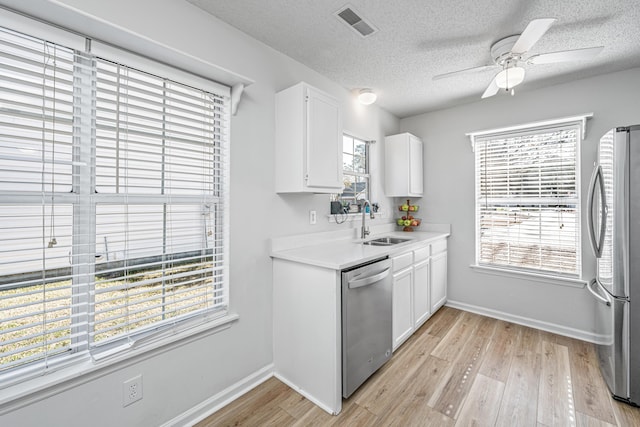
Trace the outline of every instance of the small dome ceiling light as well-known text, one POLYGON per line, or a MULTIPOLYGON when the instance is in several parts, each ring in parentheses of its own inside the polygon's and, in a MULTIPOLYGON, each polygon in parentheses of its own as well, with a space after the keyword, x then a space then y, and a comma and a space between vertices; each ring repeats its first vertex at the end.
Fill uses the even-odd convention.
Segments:
POLYGON ((359 102, 364 105, 369 105, 373 104, 376 100, 377 99, 377 95, 373 92, 373 90, 368 88, 364 88, 359 91, 358 98, 359 102))

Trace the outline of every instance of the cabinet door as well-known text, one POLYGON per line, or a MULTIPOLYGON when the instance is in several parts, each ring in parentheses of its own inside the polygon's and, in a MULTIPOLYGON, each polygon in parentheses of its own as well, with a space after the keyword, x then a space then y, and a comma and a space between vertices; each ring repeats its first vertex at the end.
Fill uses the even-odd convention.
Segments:
POLYGON ((392 318, 393 340, 393 351, 408 338, 413 333, 412 308, 412 294, 413 268, 409 268, 394 275, 393 282, 393 305, 392 318))
POLYGON ((341 135, 339 109, 336 101, 311 88, 307 88, 305 101, 306 105, 306 169, 305 178, 307 187, 334 188, 338 190, 342 189, 341 135))
POLYGON ((414 328, 417 329, 429 318, 431 312, 430 297, 430 263, 428 259, 415 265, 414 268, 413 304, 414 320, 414 328))
POLYGON ((421 196, 423 192, 423 161, 422 142, 418 139, 410 135, 409 144, 409 194, 416 196, 421 196))
POLYGON ((432 307, 431 311, 434 312, 446 302, 447 296, 447 251, 439 254, 432 256, 431 261, 431 301, 432 307))

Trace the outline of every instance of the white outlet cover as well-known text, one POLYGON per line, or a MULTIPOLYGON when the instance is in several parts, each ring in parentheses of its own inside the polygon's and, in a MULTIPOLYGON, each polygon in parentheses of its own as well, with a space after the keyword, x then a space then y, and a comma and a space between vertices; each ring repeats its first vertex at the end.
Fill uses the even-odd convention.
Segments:
POLYGON ((123 384, 123 408, 137 401, 142 399, 143 395, 142 379, 142 375, 137 375, 137 376, 125 381, 123 384))

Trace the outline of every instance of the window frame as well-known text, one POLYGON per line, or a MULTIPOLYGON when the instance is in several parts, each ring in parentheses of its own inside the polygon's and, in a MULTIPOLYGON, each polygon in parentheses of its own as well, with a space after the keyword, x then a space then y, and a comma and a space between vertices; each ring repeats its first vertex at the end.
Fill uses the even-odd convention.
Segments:
POLYGON ((585 282, 581 279, 582 271, 582 217, 581 172, 581 142, 585 139, 586 122, 593 114, 583 115, 544 121, 491 130, 468 133, 474 153, 474 176, 475 258, 474 263, 471 267, 485 273, 519 277, 528 277, 533 280, 570 286, 582 286, 585 282), (481 261, 481 249, 482 235, 480 205, 479 199, 481 195, 480 184, 481 178, 478 170, 480 161, 479 144, 495 139, 515 138, 526 135, 539 135, 565 129, 573 129, 576 133, 575 150, 573 154, 575 163, 574 183, 575 187, 575 230, 576 234, 575 243, 575 272, 565 272, 556 270, 532 268, 521 266, 481 261))
MULTIPOLYGON (((358 178, 362 179, 366 184, 366 191, 364 199, 371 201, 371 179, 370 168, 371 142, 347 132, 343 132, 342 138, 343 138, 342 146, 343 172, 343 184, 344 182, 344 176, 350 176, 354 177, 354 183, 357 183, 358 178), (353 170, 348 170, 344 168, 345 163, 344 158, 345 154, 351 154, 344 151, 344 144, 345 138, 350 138, 352 141, 352 145, 354 153, 351 155, 355 155, 355 141, 363 143, 365 147, 365 171, 364 173, 353 170)), ((343 186, 343 191, 337 194, 337 200, 342 201, 342 196, 344 193, 344 184, 343 186)), ((354 203, 363 198, 358 199, 357 193, 354 193, 354 203)), ((357 212, 349 212, 349 214, 359 213, 357 212)))
MULTIPOLYGON (((87 351, 87 345, 61 357, 52 357, 43 369, 38 362, 9 369, 0 375, 0 389, 30 380, 37 390, 44 384, 55 384, 98 369, 97 362, 103 362, 108 359, 112 363, 125 360, 143 352, 158 349, 189 336, 209 330, 214 331, 225 329, 229 323, 237 319, 237 315, 228 312, 229 300, 228 280, 229 276, 229 163, 230 89, 226 86, 195 76, 189 76, 188 81, 200 81, 210 83, 210 87, 203 89, 224 97, 225 111, 225 126, 223 142, 224 164, 221 171, 222 186, 221 193, 223 221, 220 227, 223 243, 223 281, 226 309, 218 315, 208 317, 202 322, 180 322, 164 329, 158 334, 147 334, 141 339, 123 346, 112 346, 108 350, 93 354, 87 351), (52 376, 43 374, 61 370, 65 372, 52 376)), ((14 21, 8 20, 12 25, 7 25, 5 14, 14 15, 7 11, 0 11, 3 17, 0 21, 5 28, 37 38, 47 40, 55 44, 59 40, 63 40, 59 46, 71 45, 80 53, 85 52, 78 46, 88 46, 84 38, 22 16, 16 21, 21 25, 13 26, 14 21), (28 30, 35 27, 36 31, 24 31, 25 23, 28 30), (74 43, 64 43, 70 39, 74 43)), ((26 194, 14 194, 11 199, 3 199, 3 203, 9 202, 34 204, 43 203, 43 194, 34 195, 26 194)), ((72 203, 77 205, 77 194, 56 192, 46 194, 46 199, 55 194, 56 204, 72 203)), ((145 69, 148 73, 162 75, 162 71, 167 69, 167 65, 157 64, 157 69, 145 69)), ((188 76, 184 70, 173 70, 176 74, 188 76)), ((2 395, 0 404, 13 399, 2 395)), ((147 64, 155 64, 146 58, 141 61, 147 64)), ((130 58, 134 54, 125 51, 124 56, 130 58)), ((100 202, 93 200, 94 207, 100 202)), ((95 138, 91 144, 95 148, 95 138)), ((118 52, 113 47, 111 52, 118 52)), ((77 301, 74 293, 73 299, 77 301)), ((76 324, 71 325, 72 330, 76 324)))

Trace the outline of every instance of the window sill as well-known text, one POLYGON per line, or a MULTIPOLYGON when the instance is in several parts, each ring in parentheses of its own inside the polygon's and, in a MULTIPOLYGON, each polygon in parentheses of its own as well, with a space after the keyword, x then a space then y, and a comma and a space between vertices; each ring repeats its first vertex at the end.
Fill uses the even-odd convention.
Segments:
POLYGON ((523 271, 518 271, 472 264, 470 267, 475 270, 481 273, 514 278, 535 281, 550 284, 578 288, 583 288, 586 286, 587 282, 579 278, 563 277, 555 276, 539 273, 523 271))
POLYGON ((88 356, 74 364, 65 367, 53 372, 9 385, 0 390, 0 415, 19 409, 67 390, 109 374, 125 367, 198 339, 205 335, 214 334, 227 329, 239 318, 238 314, 228 313, 226 315, 168 337, 159 339, 142 346, 129 349, 99 360, 95 360, 88 356))

